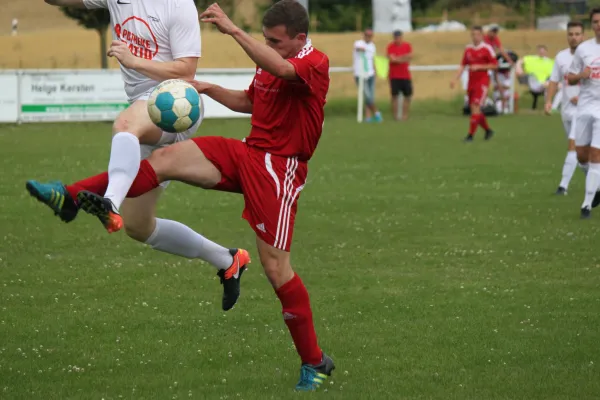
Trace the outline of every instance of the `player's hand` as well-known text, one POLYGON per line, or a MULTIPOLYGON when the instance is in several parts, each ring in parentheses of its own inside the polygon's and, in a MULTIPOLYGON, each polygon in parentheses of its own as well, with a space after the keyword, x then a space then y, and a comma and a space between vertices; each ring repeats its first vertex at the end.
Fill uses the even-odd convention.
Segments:
POLYGON ((126 43, 117 40, 113 40, 107 54, 110 57, 114 57, 126 68, 133 68, 136 58, 131 52, 128 47, 126 43))
POLYGON ((238 28, 229 18, 217 3, 212 3, 199 17, 201 22, 213 23, 218 29, 222 33, 230 35, 234 33, 238 28))
POLYGON ((591 69, 590 67, 586 67, 581 73, 580 75, 582 79, 589 79, 591 75, 591 69))
POLYGON ((552 111, 552 103, 548 102, 547 102, 544 107, 544 111, 546 115, 551 115, 552 111))
POLYGON ((204 93, 213 86, 213 85, 207 82, 197 81, 193 80, 188 82, 196 89, 199 94, 203 94, 204 93))
POLYGON ((576 96, 570 99, 571 104, 576 105, 578 104, 578 96, 576 96))
POLYGON ((453 89, 454 89, 456 85, 456 81, 454 80, 453 79, 450 83, 450 88, 453 89))

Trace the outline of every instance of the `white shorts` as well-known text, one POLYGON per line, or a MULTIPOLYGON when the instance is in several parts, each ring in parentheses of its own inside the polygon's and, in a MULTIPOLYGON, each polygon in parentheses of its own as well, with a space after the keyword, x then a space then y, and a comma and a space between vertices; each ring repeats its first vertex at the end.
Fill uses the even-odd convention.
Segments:
POLYGON ((511 74, 498 73, 497 75, 498 81, 499 84, 504 88, 510 88, 511 86, 511 74))
POLYGON ((576 146, 591 146, 600 149, 600 117, 588 114, 584 114, 582 115, 577 115, 574 119, 575 124, 575 129, 574 129, 576 146))
POLYGON ((575 122, 575 118, 564 118, 563 116, 562 121, 565 132, 565 134, 568 140, 575 140, 575 127, 576 123, 575 122))
MULTIPOLYGON (((183 141, 192 137, 197 131, 203 120, 204 114, 204 106, 202 96, 200 96, 200 116, 197 122, 189 129, 183 132, 175 133, 167 132, 163 131, 159 142, 153 145, 140 144, 141 160, 148 158, 154 150, 165 147, 175 143, 183 141)), ((136 101, 146 101, 154 89, 148 91, 137 99, 136 101)), ((171 181, 165 181, 160 184, 165 190, 171 181)))

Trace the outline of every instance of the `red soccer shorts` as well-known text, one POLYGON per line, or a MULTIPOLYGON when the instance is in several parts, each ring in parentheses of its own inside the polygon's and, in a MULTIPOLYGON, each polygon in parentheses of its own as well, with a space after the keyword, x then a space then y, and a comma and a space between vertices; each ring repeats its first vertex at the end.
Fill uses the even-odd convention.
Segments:
POLYGON ((480 105, 480 106, 484 104, 488 94, 488 85, 476 84, 468 87, 467 92, 469 100, 469 105, 480 105))
POLYGON ((272 246, 285 251, 290 251, 298 199, 306 181, 307 171, 307 163, 294 158, 277 156, 256 148, 248 146, 245 142, 235 139, 219 137, 197 137, 192 139, 207 157, 221 173, 223 179, 212 189, 229 192, 242 193, 245 201, 245 207, 242 216, 262 240, 272 246))

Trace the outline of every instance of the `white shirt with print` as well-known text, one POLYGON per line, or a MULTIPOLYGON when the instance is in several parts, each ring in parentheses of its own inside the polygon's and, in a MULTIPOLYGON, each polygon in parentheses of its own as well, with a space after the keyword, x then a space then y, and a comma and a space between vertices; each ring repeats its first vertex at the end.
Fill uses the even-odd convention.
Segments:
MULTIPOLYGON (((201 57, 201 42, 197 8, 192 0, 82 0, 87 9, 107 8, 110 14, 113 40, 120 40, 127 44, 132 54, 138 57, 160 62, 167 62, 186 57, 201 57)), ((121 69, 125 90, 130 102, 134 101, 153 88, 159 83, 134 70, 124 68, 121 64, 121 69)))

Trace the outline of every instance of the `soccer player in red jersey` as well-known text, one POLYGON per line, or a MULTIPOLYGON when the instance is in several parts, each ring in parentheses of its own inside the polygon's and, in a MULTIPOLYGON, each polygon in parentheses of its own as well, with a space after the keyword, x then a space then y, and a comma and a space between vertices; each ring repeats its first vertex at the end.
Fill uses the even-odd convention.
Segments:
MULTIPOLYGON (((153 152, 149 158, 141 162, 139 172, 128 193, 128 197, 137 197, 168 180, 176 180, 204 188, 244 194, 245 206, 242 216, 255 231, 259 256, 267 276, 282 304, 282 313, 302 362, 297 390, 316 390, 334 370, 333 360, 320 349, 314 327, 308 292, 301 279, 293 270, 290 263, 290 250, 298 199, 306 181, 307 165, 315 150, 321 135, 324 119, 324 107, 329 86, 329 61, 327 56, 312 46, 307 37, 309 21, 306 9, 295 0, 281 0, 273 5, 263 16, 263 29, 266 45, 259 42, 234 25, 216 3, 199 16, 201 21, 214 24, 220 31, 233 37, 257 66, 254 79, 246 91, 229 90, 206 82, 192 82, 197 90, 235 111, 252 114, 250 135, 243 140, 204 136, 186 140, 153 152)), ((62 207, 78 207, 98 217, 110 233, 122 228, 122 220, 109 199, 102 197, 107 177, 105 173, 64 187, 66 192, 62 207)), ((236 282, 239 290, 240 272, 224 279, 236 282)))
POLYGON ((469 131, 465 141, 471 142, 478 126, 481 126, 485 131, 485 139, 488 140, 492 137, 494 132, 490 128, 484 115, 480 109, 486 100, 490 81, 490 77, 488 71, 497 69, 497 62, 495 53, 491 46, 487 44, 483 41, 483 34, 481 26, 476 26, 471 29, 472 44, 467 45, 463 55, 461 66, 455 78, 451 83, 451 88, 455 87, 466 67, 469 67, 468 87, 467 91, 471 113, 469 131))

